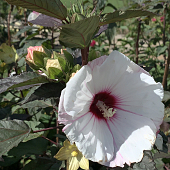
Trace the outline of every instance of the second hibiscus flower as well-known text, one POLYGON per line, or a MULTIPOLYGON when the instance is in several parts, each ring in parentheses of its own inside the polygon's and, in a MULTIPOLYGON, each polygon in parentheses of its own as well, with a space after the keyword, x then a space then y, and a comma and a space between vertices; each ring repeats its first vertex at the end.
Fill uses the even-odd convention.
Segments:
POLYGON ((65 126, 63 130, 71 142, 75 142, 77 147, 87 159, 94 161, 107 166, 114 167, 119 166, 123 167, 125 163, 129 165, 134 162, 138 162, 142 159, 144 150, 151 150, 156 138, 156 133, 162 121, 164 113, 164 106, 161 101, 163 97, 163 91, 161 83, 156 83, 152 77, 147 72, 131 61, 124 55, 114 50, 109 56, 103 56, 94 60, 81 68, 72 79, 68 82, 66 87, 62 92, 59 105, 59 122, 65 124, 65 126))

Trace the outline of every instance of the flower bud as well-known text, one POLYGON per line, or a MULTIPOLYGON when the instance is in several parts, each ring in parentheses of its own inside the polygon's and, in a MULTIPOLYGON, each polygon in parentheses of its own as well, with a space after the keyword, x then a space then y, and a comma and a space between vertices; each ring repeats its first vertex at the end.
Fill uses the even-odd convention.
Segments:
POLYGON ((46 69, 48 72, 49 67, 58 68, 56 69, 62 70, 59 62, 58 59, 48 59, 46 65, 46 69))
POLYGON ((33 51, 45 52, 44 51, 44 50, 42 46, 34 46, 36 47, 29 46, 31 47, 27 48, 28 53, 26 57, 26 60, 34 64, 33 55, 33 51))

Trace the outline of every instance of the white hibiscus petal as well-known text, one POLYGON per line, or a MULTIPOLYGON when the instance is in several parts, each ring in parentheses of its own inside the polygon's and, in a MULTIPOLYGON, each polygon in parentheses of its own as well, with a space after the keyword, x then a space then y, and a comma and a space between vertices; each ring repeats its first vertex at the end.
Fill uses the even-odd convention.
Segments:
POLYGON ((152 147, 155 141, 156 137, 156 128, 154 124, 150 119, 140 116, 125 112, 118 110, 114 118, 108 122, 111 130, 114 135, 115 151, 116 156, 109 162, 111 163, 106 163, 113 167, 116 166, 121 166, 125 163, 129 164, 134 162, 138 162, 142 159, 144 150, 150 150, 152 147))
POLYGON ((155 125, 156 125, 158 129, 162 121, 164 113, 164 106, 161 102, 163 95, 163 91, 162 86, 160 83, 156 83, 153 79, 153 78, 145 74, 141 73, 136 73, 128 76, 129 72, 121 79, 117 85, 113 87, 112 91, 112 95, 116 97, 117 99, 119 96, 119 101, 116 105, 116 107, 122 109, 120 110, 128 111, 135 114, 139 114, 155 120, 155 125))
POLYGON ((94 87, 95 89, 95 93, 109 89, 117 84, 128 68, 130 63, 130 60, 126 56, 122 54, 117 51, 113 51, 101 65, 99 67, 98 65, 94 68, 93 69, 92 74, 94 87))
POLYGON ((87 76, 87 74, 90 70, 88 66, 80 69, 75 75, 67 84, 64 96, 64 107, 67 113, 68 114, 74 117, 75 116, 78 114, 80 115, 78 116, 85 114, 89 109, 89 104, 91 100, 92 96, 91 92, 84 85, 87 81, 91 80, 91 77, 89 76, 87 76))
POLYGON ((113 156, 114 152, 113 138, 108 128, 108 126, 105 120, 98 120, 90 113, 88 113, 88 114, 78 119, 74 122, 64 131, 71 142, 75 142, 78 148, 86 158, 96 162, 105 162, 110 160, 113 156))
POLYGON ((65 124, 66 126, 67 122, 71 123, 69 122, 72 121, 72 117, 65 112, 67 111, 65 111, 63 103, 64 103, 64 99, 65 89, 63 89, 61 93, 59 105, 58 107, 59 111, 58 118, 58 122, 61 124, 65 124))
POLYGON ((102 56, 90 62, 88 62, 88 65, 91 69, 92 71, 96 66, 100 66, 102 63, 103 65, 103 63, 106 59, 108 56, 104 55, 106 56, 102 56))

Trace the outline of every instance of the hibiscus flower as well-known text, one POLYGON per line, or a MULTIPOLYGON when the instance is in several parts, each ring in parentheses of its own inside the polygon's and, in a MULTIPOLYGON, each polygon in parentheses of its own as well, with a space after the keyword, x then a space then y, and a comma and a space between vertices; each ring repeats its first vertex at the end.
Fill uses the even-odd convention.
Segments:
POLYGON ((81 68, 67 84, 65 89, 62 91, 60 99, 58 119, 60 123, 65 124, 63 130, 71 142, 76 144, 77 147, 87 159, 94 161, 107 166, 114 167, 118 166, 123 167, 125 163, 129 165, 134 162, 140 162, 143 156, 143 151, 151 149, 155 142, 156 134, 163 119, 164 111, 164 106, 161 101, 163 97, 163 91, 161 83, 156 83, 149 73, 131 61, 124 55, 114 50, 109 56, 103 56, 94 60, 81 68))

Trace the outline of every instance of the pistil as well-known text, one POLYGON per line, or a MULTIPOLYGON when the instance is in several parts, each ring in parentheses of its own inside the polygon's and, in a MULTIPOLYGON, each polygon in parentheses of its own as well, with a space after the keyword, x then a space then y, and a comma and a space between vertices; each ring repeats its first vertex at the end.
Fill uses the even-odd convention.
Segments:
POLYGON ((116 109, 111 108, 108 106, 102 101, 98 100, 98 103, 97 101, 96 105, 101 112, 104 118, 108 119, 113 116, 116 112, 116 109))

